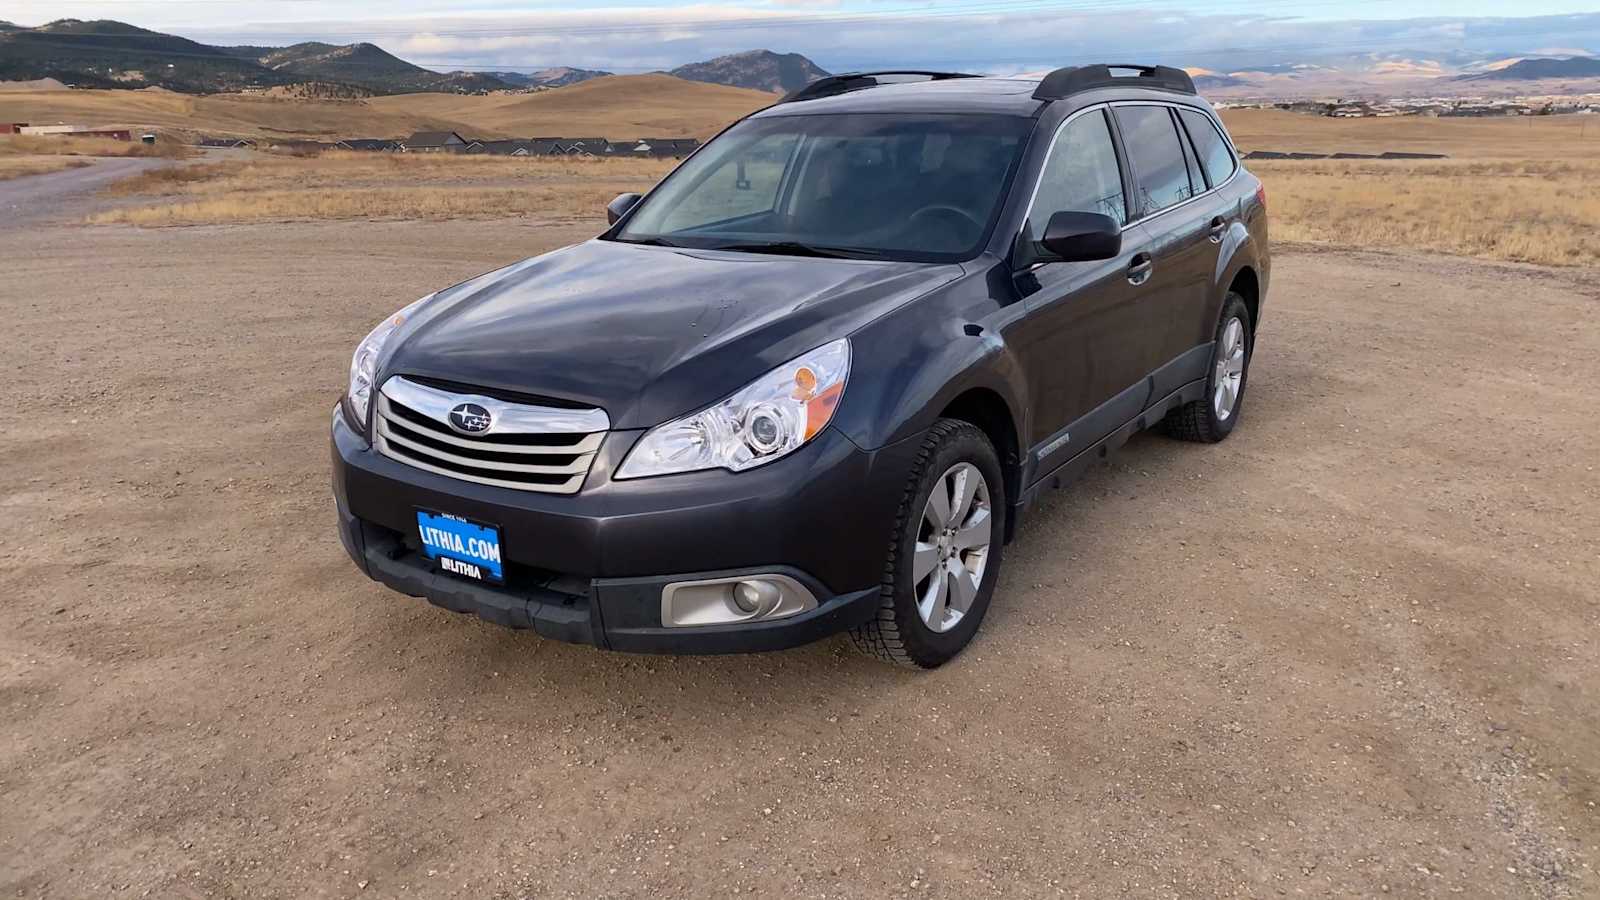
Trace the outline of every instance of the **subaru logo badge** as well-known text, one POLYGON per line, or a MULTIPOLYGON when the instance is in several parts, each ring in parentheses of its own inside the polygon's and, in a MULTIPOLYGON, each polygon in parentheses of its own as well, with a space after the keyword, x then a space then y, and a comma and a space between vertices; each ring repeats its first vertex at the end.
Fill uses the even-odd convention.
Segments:
POLYGON ((480 404, 469 402, 456 404, 448 413, 448 421, 450 426, 459 433, 473 435, 482 434, 492 426, 492 416, 489 410, 480 404))

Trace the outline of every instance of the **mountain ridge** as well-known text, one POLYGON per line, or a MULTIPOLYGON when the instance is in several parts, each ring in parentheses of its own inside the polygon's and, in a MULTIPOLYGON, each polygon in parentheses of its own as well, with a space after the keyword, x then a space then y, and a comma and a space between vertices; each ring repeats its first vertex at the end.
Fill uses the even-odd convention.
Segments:
POLYGON ((759 49, 725 55, 675 68, 666 73, 687 80, 774 92, 787 93, 830 74, 803 55, 796 53, 779 54, 767 49, 759 49))

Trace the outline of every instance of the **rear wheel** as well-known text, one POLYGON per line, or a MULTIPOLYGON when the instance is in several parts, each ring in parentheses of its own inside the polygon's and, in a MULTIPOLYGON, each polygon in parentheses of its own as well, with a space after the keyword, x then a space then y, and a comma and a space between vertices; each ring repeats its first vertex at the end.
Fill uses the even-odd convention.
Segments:
POLYGON ((1215 336, 1213 353, 1204 396, 1169 412, 1164 422, 1166 433, 1181 440, 1214 443, 1223 440, 1231 433, 1241 413, 1253 346, 1249 313, 1241 296, 1230 292, 1225 300, 1215 336))
POLYGON ((986 613, 1000 568, 1006 497, 995 449, 981 430, 961 420, 943 419, 931 429, 912 472, 891 539, 878 615, 852 632, 853 643, 862 652, 877 659, 911 667, 934 668, 954 657, 970 642, 986 613))

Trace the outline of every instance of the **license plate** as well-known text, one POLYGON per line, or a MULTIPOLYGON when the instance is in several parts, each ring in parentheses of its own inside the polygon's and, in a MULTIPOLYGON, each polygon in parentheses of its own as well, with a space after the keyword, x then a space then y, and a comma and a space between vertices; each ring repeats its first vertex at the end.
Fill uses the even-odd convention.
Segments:
POLYGON ((417 519, 421 543, 428 557, 436 561, 442 571, 475 580, 503 584, 503 569, 498 528, 451 515, 418 510, 417 519))

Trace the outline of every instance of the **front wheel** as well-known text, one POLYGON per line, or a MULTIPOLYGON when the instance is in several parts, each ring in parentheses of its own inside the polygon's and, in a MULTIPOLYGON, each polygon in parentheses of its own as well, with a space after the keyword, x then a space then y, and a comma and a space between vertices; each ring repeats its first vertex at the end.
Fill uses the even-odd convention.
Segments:
POLYGON ((914 465, 890 541, 878 615, 851 632, 855 647, 870 657, 910 667, 934 668, 954 657, 971 641, 988 608, 1001 562, 1006 504, 1005 489, 997 454, 984 432, 967 422, 945 418, 933 426, 914 465))
POLYGON ((1225 300, 1215 336, 1213 353, 1204 396, 1170 411, 1164 421, 1166 433, 1181 440, 1214 443, 1225 439, 1235 427, 1241 413, 1253 347, 1249 312, 1241 297, 1231 292, 1225 300))

